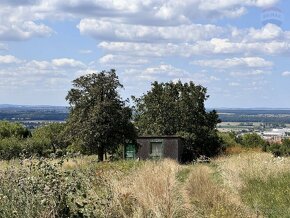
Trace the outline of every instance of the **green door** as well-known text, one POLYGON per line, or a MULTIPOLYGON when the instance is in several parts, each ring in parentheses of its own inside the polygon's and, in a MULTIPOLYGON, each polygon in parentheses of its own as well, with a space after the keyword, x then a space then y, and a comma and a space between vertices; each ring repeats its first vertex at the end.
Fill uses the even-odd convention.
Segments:
POLYGON ((129 144, 125 146, 125 159, 135 159, 136 157, 136 146, 133 144, 129 144))

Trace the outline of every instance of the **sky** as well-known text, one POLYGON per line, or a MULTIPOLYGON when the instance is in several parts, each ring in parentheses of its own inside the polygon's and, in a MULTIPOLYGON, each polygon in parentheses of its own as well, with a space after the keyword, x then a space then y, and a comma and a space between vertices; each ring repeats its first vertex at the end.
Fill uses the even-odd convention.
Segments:
POLYGON ((123 98, 128 98, 132 95, 139 96, 148 91, 153 81, 167 82, 180 80, 184 82, 192 81, 196 84, 206 87, 210 96, 205 105, 211 108, 229 107, 234 108, 256 108, 260 107, 281 108, 290 108, 290 0, 154 0, 0 0, 0 104, 51 105, 67 105, 65 97, 72 86, 72 80, 82 75, 99 72, 105 70, 115 69, 124 88, 120 91, 123 98))

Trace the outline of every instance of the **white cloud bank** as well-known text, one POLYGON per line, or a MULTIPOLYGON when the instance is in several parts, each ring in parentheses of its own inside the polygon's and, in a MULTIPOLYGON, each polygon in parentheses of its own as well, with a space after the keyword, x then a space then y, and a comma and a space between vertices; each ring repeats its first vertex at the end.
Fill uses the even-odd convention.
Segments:
POLYGON ((192 64, 202 66, 200 67, 205 67, 223 69, 244 67, 251 68, 268 68, 273 66, 273 63, 270 61, 266 61, 265 59, 258 57, 244 57, 242 58, 219 59, 209 60, 203 60, 193 61, 192 64))

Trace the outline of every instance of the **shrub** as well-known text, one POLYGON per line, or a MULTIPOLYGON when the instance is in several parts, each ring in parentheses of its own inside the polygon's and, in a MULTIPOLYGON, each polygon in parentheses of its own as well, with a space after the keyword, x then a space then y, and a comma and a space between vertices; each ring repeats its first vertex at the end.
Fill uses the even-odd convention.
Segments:
POLYGON ((0 159, 10 160, 8 159, 10 159, 19 157, 21 153, 22 153, 24 148, 22 142, 23 144, 23 140, 20 139, 15 137, 10 137, 12 138, 8 138, 0 139, 0 159))
POLYGON ((255 133, 249 133, 238 137, 237 142, 241 144, 244 147, 250 148, 261 147, 261 148, 265 146, 266 144, 266 142, 262 137, 255 133))
POLYGON ((74 170, 70 171, 61 169, 62 161, 52 164, 49 160, 41 159, 42 160, 25 162, 20 168, 16 169, 11 167, 2 174, 0 170, 0 217, 24 217, 22 218, 38 217, 111 217, 113 209, 110 208, 112 194, 108 185, 103 183, 106 181, 90 174, 94 171, 89 171, 83 170, 83 172, 74 170), (98 194, 96 189, 99 189, 98 194))
POLYGON ((21 124, 19 123, 15 123, 4 121, 0 121, 0 139, 8 138, 12 137, 21 138, 26 138, 30 136, 32 136, 31 135, 30 131, 21 124))
POLYGON ((266 149, 266 150, 271 152, 276 156, 290 156, 290 139, 285 139, 281 142, 283 143, 273 143, 268 145, 266 149))
POLYGON ((241 153, 240 152, 242 151, 241 146, 237 141, 237 137, 236 133, 232 132, 219 132, 218 135, 220 137, 222 145, 223 145, 223 150, 225 154, 241 153))

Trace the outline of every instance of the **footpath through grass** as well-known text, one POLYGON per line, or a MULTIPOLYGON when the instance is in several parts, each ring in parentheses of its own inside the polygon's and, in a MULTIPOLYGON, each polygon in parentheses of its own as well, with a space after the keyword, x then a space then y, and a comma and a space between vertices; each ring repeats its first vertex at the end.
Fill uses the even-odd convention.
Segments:
POLYGON ((43 217, 51 218, 60 217, 207 217, 290 217, 289 205, 290 187, 290 158, 275 158, 266 153, 247 153, 217 159, 208 164, 181 165, 172 160, 154 161, 122 161, 98 163, 95 156, 85 156, 60 160, 53 159, 0 161, 0 217, 30 218, 43 217))

